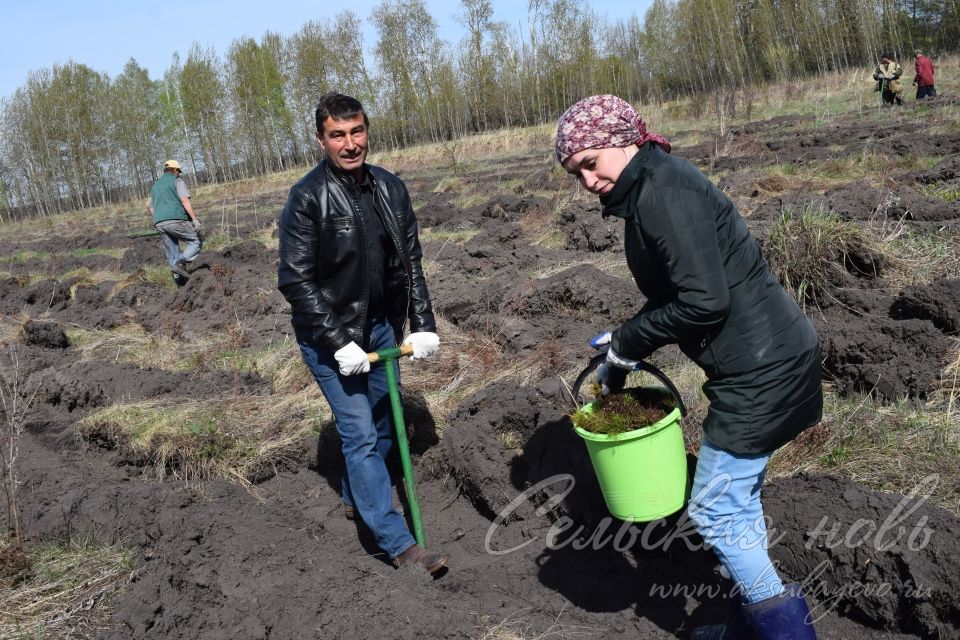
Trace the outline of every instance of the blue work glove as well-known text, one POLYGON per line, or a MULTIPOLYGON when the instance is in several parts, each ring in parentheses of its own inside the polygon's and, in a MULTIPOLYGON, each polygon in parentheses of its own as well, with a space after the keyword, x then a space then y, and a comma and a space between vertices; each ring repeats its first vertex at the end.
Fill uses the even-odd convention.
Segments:
MULTIPOLYGON (((618 392, 622 390, 628 373, 636 368, 639 362, 620 356, 610 345, 607 351, 606 362, 599 367, 596 374, 596 381, 601 387, 601 394, 605 396, 612 392, 618 392)), ((610 344, 612 339, 612 332, 603 332, 590 340, 590 346, 597 349, 610 344)))

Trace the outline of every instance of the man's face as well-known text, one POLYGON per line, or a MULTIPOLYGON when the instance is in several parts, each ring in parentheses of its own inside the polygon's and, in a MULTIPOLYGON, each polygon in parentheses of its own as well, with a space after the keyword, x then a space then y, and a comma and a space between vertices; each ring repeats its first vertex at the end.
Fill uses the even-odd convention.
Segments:
POLYGON ((885 65, 890 63, 892 61, 888 58, 883 56, 882 61, 885 65))
POLYGON ((605 195, 611 191, 620 175, 631 159, 623 148, 601 148, 599 149, 587 149, 574 154, 568 158, 563 164, 564 169, 570 174, 577 178, 583 187, 592 193, 599 195, 605 195))
POLYGON ((368 148, 368 130, 361 113, 352 118, 344 120, 335 120, 329 116, 324 120, 322 132, 317 132, 317 140, 329 159, 335 166, 357 178, 362 178, 362 172, 368 148))

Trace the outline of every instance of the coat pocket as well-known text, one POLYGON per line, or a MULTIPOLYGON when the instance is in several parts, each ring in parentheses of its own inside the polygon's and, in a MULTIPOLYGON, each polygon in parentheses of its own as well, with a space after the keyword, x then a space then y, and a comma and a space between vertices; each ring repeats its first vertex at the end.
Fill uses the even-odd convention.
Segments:
POLYGON ((320 227, 325 231, 345 231, 350 230, 353 224, 353 217, 345 216, 340 217, 327 217, 321 220, 320 227))

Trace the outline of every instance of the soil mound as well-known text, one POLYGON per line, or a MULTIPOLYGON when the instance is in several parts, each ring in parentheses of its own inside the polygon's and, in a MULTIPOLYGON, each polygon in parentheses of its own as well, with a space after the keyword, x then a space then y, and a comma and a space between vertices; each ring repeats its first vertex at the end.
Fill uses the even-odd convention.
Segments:
POLYGON ((960 610, 955 595, 960 587, 960 523, 954 516, 927 503, 927 496, 939 479, 934 475, 916 487, 916 495, 904 496, 874 492, 845 479, 800 474, 796 477, 775 479, 764 490, 764 506, 774 523, 769 537, 784 536, 770 551, 785 573, 797 579, 804 577, 817 604, 814 614, 830 610, 840 612, 867 627, 915 634, 922 638, 960 638, 960 610))
POLYGON ((270 341, 272 331, 278 327, 289 328, 289 306, 275 287, 267 288, 264 284, 275 280, 275 274, 265 274, 265 266, 226 264, 214 261, 208 268, 198 267, 186 285, 172 294, 166 294, 152 301, 138 296, 133 301, 142 303, 137 308, 137 320, 149 331, 157 331, 174 338, 191 339, 214 332, 229 332, 236 337, 239 346, 270 341))
POLYGON ((898 295, 890 310, 891 317, 898 319, 917 319, 930 320, 937 328, 946 333, 953 334, 960 332, 960 279, 949 279, 935 282, 925 286, 909 286, 898 295))
POLYGON ((559 224, 567 239, 566 248, 578 251, 584 251, 593 253, 606 251, 623 252, 623 224, 618 220, 604 219, 601 214, 602 207, 597 203, 592 203, 586 206, 567 209, 560 216, 559 224))
POLYGON ((68 364, 48 372, 41 381, 41 393, 47 403, 65 408, 69 412, 95 409, 112 404, 165 396, 183 397, 200 399, 220 396, 232 393, 255 393, 267 390, 267 383, 254 373, 244 373, 237 376, 223 370, 201 375, 140 368, 135 365, 85 361, 68 364))
POLYGON ((238 244, 227 247, 222 251, 223 258, 234 263, 247 264, 252 263, 275 266, 277 258, 277 252, 268 248, 259 242, 252 240, 247 240, 238 244))
POLYGON ((66 306, 70 300, 70 294, 69 287, 54 279, 47 279, 36 283, 27 288, 22 295, 22 299, 26 304, 35 306, 41 309, 47 309, 55 311, 60 310, 66 306))
POLYGON ((25 323, 23 328, 25 344, 37 346, 52 349, 64 349, 71 346, 62 326, 58 322, 38 321, 30 320, 25 323))
MULTIPOLYGON (((728 583, 710 572, 715 563, 683 513, 654 525, 638 525, 634 537, 611 540, 623 525, 608 518, 584 445, 571 429, 566 403, 528 388, 497 384, 467 399, 442 441, 446 458, 461 488, 481 513, 501 524, 494 542, 502 548, 513 548, 545 535, 545 531, 562 523, 564 534, 554 539, 555 544, 572 537, 580 542, 576 552, 561 544, 542 553, 540 579, 579 606, 596 611, 615 610, 638 596, 636 615, 664 623, 669 607, 695 608, 692 618, 716 616, 723 607, 735 602, 728 583), (649 596, 673 582, 715 588, 714 596, 699 595, 672 603, 649 596), (507 445, 519 438, 524 443, 520 451, 507 445), (514 500, 520 491, 526 494, 527 500, 514 500), (638 585, 638 593, 622 585, 638 585)), ((913 499, 873 492, 846 480, 804 475, 770 480, 764 490, 765 513, 770 517, 771 554, 785 578, 803 583, 818 617, 839 612, 870 628, 933 638, 955 637, 960 630, 960 608, 952 595, 960 585, 960 521, 946 512, 925 503, 931 487, 920 487, 913 499)))
POLYGON ((960 155, 955 155, 943 159, 930 169, 926 171, 921 172, 916 175, 916 180, 923 184, 933 184, 960 179, 960 155))
POLYGON ((839 314, 831 317, 829 322, 813 319, 821 341, 824 375, 837 385, 838 393, 847 394, 854 392, 873 394, 892 400, 905 397, 923 398, 939 384, 941 366, 950 347, 950 341, 931 322, 924 320, 893 320, 889 318, 861 317, 851 314, 839 314))

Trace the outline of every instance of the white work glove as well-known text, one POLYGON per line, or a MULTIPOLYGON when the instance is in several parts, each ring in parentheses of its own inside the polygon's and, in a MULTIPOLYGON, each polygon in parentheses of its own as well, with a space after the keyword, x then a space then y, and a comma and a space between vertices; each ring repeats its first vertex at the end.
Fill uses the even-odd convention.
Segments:
POLYGON ((198 218, 194 218, 191 222, 194 229, 198 234, 202 233, 203 229, 201 223, 198 218))
POLYGON ((436 333, 423 331, 409 334, 403 343, 413 346, 413 353, 410 360, 422 359, 433 355, 440 351, 440 341, 439 337, 436 333))
MULTIPOLYGON (((606 362, 611 365, 623 369, 633 370, 639 363, 639 361, 632 360, 621 356, 615 352, 611 344, 607 352, 606 362)), ((606 332, 594 337, 589 343, 591 347, 598 349, 611 343, 612 337, 612 332, 606 332)))
POLYGON ((339 370, 342 375, 347 376, 370 372, 370 364, 366 353, 355 341, 350 343, 337 350, 334 355, 339 366, 339 370))

